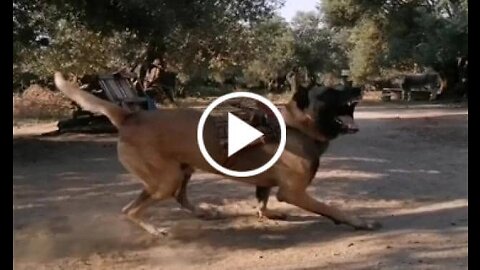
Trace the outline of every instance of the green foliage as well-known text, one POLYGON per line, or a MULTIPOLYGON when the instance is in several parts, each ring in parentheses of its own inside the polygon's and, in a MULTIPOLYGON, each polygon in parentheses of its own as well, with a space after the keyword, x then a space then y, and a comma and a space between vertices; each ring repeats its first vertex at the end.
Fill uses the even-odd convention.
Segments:
POLYGON ((203 1, 173 0, 122 0, 116 1, 48 0, 32 1, 14 0, 14 73, 32 72, 42 77, 50 73, 52 69, 61 69, 80 75, 86 72, 96 72, 111 69, 130 62, 141 56, 138 61, 150 61, 155 57, 162 57, 166 59, 171 68, 181 73, 185 80, 198 77, 203 78, 212 75, 223 77, 228 77, 238 72, 240 65, 250 60, 250 33, 245 26, 265 19, 271 16, 273 10, 281 6, 282 0, 252 0, 248 1, 212 0, 203 1), (41 36, 46 37, 50 44, 42 45, 35 41, 41 36))
POLYGON ((312 12, 305 13, 300 11, 293 19, 292 24, 293 31, 295 38, 295 55, 298 64, 305 67, 310 71, 314 73, 321 72, 328 72, 335 71, 337 72, 341 69, 346 67, 347 63, 347 59, 345 53, 334 40, 334 32, 330 29, 323 27, 322 28, 321 19, 318 13, 312 12))
POLYGON ((13 11, 14 86, 20 89, 32 82, 45 81, 50 78, 53 71, 59 69, 77 75, 89 73, 108 72, 130 64, 151 60, 155 57, 162 57, 170 69, 179 73, 179 80, 190 85, 197 85, 208 80, 222 84, 232 78, 250 85, 261 85, 278 76, 284 76, 293 66, 306 67, 310 72, 338 74, 341 69, 350 68, 353 79, 357 82, 362 82, 387 70, 409 70, 416 63, 422 66, 431 66, 437 69, 452 69, 456 56, 468 54, 468 0, 422 0, 414 1, 392 0, 324 0, 319 2, 320 9, 315 12, 299 12, 289 24, 273 12, 283 4, 284 0, 101 0, 94 1, 78 0, 14 0, 13 11))
POLYGON ((358 1, 354 0, 324 0, 320 3, 322 4, 322 9, 324 12, 324 18, 326 23, 332 27, 353 27, 357 21, 361 18, 363 9, 361 5, 358 4, 358 1))
POLYGON ((366 18, 361 20, 357 26, 353 28, 350 37, 349 42, 355 45, 353 47, 349 54, 351 75, 354 82, 363 82, 370 76, 378 74, 380 66, 379 64, 381 59, 380 57, 385 49, 385 44, 383 38, 383 34, 379 22, 366 18))
POLYGON ((57 31, 53 32, 51 37, 52 41, 49 46, 42 47, 37 49, 35 54, 31 54, 28 50, 22 51, 20 53, 24 59, 28 59, 30 61, 23 61, 20 66, 21 70, 28 71, 34 71, 39 77, 47 77, 52 75, 55 70, 60 70, 81 76, 90 73, 98 73, 117 70, 118 68, 126 65, 137 57, 135 46, 140 44, 133 42, 134 37, 131 33, 125 32, 121 33, 117 32, 107 37, 102 36, 99 32, 94 32, 79 24, 72 23, 71 21, 62 20, 58 22, 57 31))
POLYGON ((270 79, 287 73, 288 69, 292 67, 294 59, 294 37, 286 22, 281 17, 273 17, 273 18, 257 24, 253 25, 250 30, 250 38, 251 50, 250 60, 245 63, 244 73, 247 81, 252 82, 259 81, 266 82, 270 79))
POLYGON ((343 49, 348 52, 350 65, 354 79, 358 81, 363 81, 370 76, 378 75, 380 70, 389 68, 406 69, 411 69, 414 63, 424 66, 430 66, 439 69, 444 69, 454 64, 456 56, 468 54, 467 42, 468 38, 468 13, 467 0, 438 0, 406 1, 376 0, 372 1, 360 0, 323 0, 322 7, 325 22, 331 27, 337 30, 338 34, 334 37, 343 49))

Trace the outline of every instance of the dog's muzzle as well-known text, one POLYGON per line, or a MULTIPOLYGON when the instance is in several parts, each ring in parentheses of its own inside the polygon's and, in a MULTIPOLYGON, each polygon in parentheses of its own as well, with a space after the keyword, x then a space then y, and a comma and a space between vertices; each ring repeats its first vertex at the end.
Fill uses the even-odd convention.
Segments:
POLYGON ((344 133, 352 134, 357 132, 359 131, 359 127, 358 126, 354 120, 353 117, 346 115, 342 116, 338 116, 336 119, 336 121, 341 127, 341 131, 344 133))

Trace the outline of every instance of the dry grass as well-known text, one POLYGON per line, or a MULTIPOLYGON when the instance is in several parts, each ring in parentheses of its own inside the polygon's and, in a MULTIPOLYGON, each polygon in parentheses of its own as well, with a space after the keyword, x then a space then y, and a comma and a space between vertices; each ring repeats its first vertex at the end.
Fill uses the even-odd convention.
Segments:
POLYGON ((70 116, 74 107, 71 101, 66 98, 59 92, 55 92, 41 87, 37 85, 32 85, 20 95, 14 95, 13 100, 13 116, 14 120, 37 119, 58 119, 70 116))
POLYGON ((381 91, 366 91, 363 93, 362 100, 367 101, 381 101, 382 93, 381 91))

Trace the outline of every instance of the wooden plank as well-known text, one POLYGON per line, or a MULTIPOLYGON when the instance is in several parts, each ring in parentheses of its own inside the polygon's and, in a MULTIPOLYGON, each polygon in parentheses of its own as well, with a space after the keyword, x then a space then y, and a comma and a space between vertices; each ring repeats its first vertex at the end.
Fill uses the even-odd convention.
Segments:
POLYGON ((135 90, 134 90, 132 85, 131 85, 127 79, 122 79, 124 80, 117 81, 119 85, 120 89, 124 90, 126 97, 133 98, 134 98, 138 96, 135 90))
POLYGON ((100 85, 105 92, 108 98, 112 101, 126 108, 135 109, 139 107, 135 105, 143 105, 147 103, 147 97, 139 97, 136 91, 131 83, 127 79, 120 76, 106 75, 99 76, 99 81, 100 85))
POLYGON ((106 92, 110 92, 114 100, 120 100, 127 96, 124 89, 121 89, 117 82, 114 78, 105 78, 100 80, 101 86, 105 86, 103 87, 106 92))
POLYGON ((111 91, 109 86, 107 85, 105 80, 99 80, 99 83, 101 87, 104 91, 109 100, 113 102, 117 102, 117 96, 111 91))
POLYGON ((128 103, 139 103, 147 101, 147 98, 141 97, 135 97, 131 98, 125 98, 121 101, 128 103))
POLYGON ((382 91, 387 91, 385 92, 392 91, 403 91, 403 89, 401 88, 383 88, 382 91))

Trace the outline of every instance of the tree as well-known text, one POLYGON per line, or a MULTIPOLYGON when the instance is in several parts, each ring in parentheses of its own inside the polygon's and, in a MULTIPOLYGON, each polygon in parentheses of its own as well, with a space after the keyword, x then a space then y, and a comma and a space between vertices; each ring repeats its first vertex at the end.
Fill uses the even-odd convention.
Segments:
POLYGON ((44 0, 52 2, 58 9, 63 9, 68 13, 77 13, 80 20, 90 28, 101 31, 108 34, 112 31, 123 31, 127 29, 134 32, 142 42, 148 43, 147 57, 151 59, 160 55, 164 52, 166 44, 171 34, 181 32, 187 35, 191 31, 195 32, 200 30, 208 39, 217 33, 226 30, 230 24, 235 24, 240 21, 251 22, 270 15, 280 2, 273 0, 255 0, 243 1, 237 0, 233 1, 227 0, 122 0, 110 1, 104 0, 96 1, 74 0, 44 0))
POLYGON ((276 8, 282 4, 282 0, 252 0, 248 1, 212 0, 118 0, 114 1, 104 0, 95 1, 77 0, 42 0, 36 1, 14 0, 14 73, 23 73, 28 72, 46 74, 45 67, 78 67, 76 72, 96 71, 118 65, 142 55, 143 60, 150 61, 155 57, 162 57, 168 60, 172 68, 184 73, 203 73, 237 66, 245 57, 245 47, 240 47, 246 44, 244 25, 248 25, 269 17, 276 8), (34 49, 40 55, 33 58, 28 54, 34 49), (38 38, 42 36, 46 44, 39 44, 38 38), (42 69, 41 64, 52 60, 42 69), (88 42, 78 42, 84 38, 88 42), (60 21, 67 22, 59 25, 60 21))
POLYGON ((322 24, 320 16, 317 12, 298 12, 294 17, 292 21, 292 28, 295 39, 295 56, 299 65, 305 67, 311 72, 327 72, 338 71, 347 65, 346 59, 346 55, 333 39, 333 32, 322 24))
POLYGON ((466 0, 426 0, 420 1, 384 0, 363 1, 349 0, 338 1, 334 0, 323 0, 322 7, 325 22, 338 32, 349 37, 340 39, 345 44, 341 45, 349 52, 350 67, 357 80, 363 81, 369 76, 378 74, 382 68, 396 67, 401 69, 410 68, 416 63, 425 66, 431 66, 444 73, 451 73, 452 65, 456 56, 468 54, 467 42, 468 34, 468 24, 467 19, 468 9, 466 0))
POLYGON ((248 81, 255 81, 268 82, 268 80, 275 78, 279 76, 285 75, 294 63, 294 38, 292 32, 283 18, 279 17, 274 17, 259 23, 252 24, 250 28, 250 38, 249 42, 251 50, 249 60, 244 64, 244 73, 248 81))
POLYGON ((353 82, 362 82, 366 81, 368 77, 379 73, 380 69, 381 59, 382 54, 385 50, 385 44, 381 27, 379 22, 368 18, 365 18, 360 21, 358 25, 354 27, 348 41, 355 45, 349 53, 351 75, 353 82))
POLYGON ((336 35, 335 40, 347 55, 352 78, 356 82, 363 82, 370 76, 377 74, 379 73, 382 57, 382 53, 385 49, 384 28, 384 18, 381 13, 381 1, 362 1, 348 0, 342 1, 326 0, 322 2, 323 19, 327 25, 336 31, 336 35))

